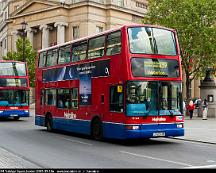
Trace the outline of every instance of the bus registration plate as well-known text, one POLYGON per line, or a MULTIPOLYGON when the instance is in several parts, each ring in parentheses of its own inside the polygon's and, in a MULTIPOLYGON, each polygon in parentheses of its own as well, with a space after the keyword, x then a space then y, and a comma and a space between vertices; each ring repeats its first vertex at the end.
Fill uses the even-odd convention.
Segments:
POLYGON ((15 114, 12 114, 9 116, 13 117, 17 117, 19 115, 15 114))
POLYGON ((158 137, 165 136, 165 132, 157 132, 153 133, 154 138, 155 137, 158 137))

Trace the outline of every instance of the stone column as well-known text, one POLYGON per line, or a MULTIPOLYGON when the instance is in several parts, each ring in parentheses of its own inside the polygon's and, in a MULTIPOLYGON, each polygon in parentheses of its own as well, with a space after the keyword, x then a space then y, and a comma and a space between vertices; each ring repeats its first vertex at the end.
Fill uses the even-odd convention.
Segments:
POLYGON ((206 76, 204 80, 202 82, 201 80, 200 86, 200 90, 201 98, 203 99, 207 99, 209 105, 208 106, 208 110, 207 117, 211 117, 216 118, 216 84, 214 80, 212 79, 211 74, 212 69, 209 69, 209 67, 206 71, 206 76))
POLYGON ((68 25, 68 23, 62 22, 56 22, 54 25, 54 27, 57 27, 57 44, 61 44, 65 42, 65 27, 69 26, 68 25))
POLYGON ((42 25, 38 28, 41 30, 42 30, 42 49, 49 47, 49 30, 53 28, 52 27, 47 25, 42 25))
POLYGON ((29 27, 26 29, 27 34, 27 38, 28 38, 32 45, 33 48, 33 43, 34 33, 38 32, 36 30, 29 27))
POLYGON ((15 51, 17 51, 16 43, 18 39, 18 31, 12 31, 12 33, 11 33, 13 36, 13 51, 17 52, 15 51))

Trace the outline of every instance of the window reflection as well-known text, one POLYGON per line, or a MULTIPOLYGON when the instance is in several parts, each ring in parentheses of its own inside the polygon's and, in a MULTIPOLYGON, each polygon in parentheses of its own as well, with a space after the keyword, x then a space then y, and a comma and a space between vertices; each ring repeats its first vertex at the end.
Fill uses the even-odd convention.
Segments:
POLYGON ((168 82, 147 82, 131 81, 127 83, 127 94, 126 98, 127 104, 127 115, 134 116, 138 115, 142 116, 147 115, 158 115, 158 113, 161 115, 177 115, 181 114, 180 109, 181 111, 181 85, 180 83, 168 82))
POLYGON ((156 28, 146 27, 136 27, 132 28, 129 28, 128 30, 130 47, 130 51, 133 53, 137 53, 154 54, 173 55, 176 55, 176 44, 175 40, 174 33, 168 30, 156 28))
POLYGON ((15 62, 7 63, 3 62, 1 63, 0 64, 0 75, 3 76, 9 76, 7 75, 16 76, 26 76, 26 67, 24 63, 19 63, 15 62))

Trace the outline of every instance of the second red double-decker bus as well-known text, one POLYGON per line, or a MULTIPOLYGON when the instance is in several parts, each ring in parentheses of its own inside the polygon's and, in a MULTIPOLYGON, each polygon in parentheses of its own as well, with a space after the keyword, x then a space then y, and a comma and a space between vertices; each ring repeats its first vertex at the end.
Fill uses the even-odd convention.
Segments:
POLYGON ((159 137, 184 136, 184 118, 182 112, 182 73, 179 47, 175 30, 157 26, 145 25, 126 25, 119 28, 111 30, 95 35, 45 49, 39 51, 36 74, 36 106, 35 125, 46 126, 48 130, 58 129, 91 135, 94 139, 109 138, 123 139, 136 138, 148 138, 159 137))
POLYGON ((29 117, 29 89, 30 91, 29 84, 29 79, 28 75, 27 64, 24 62, 22 62, 10 60, 6 61, 2 60, 0 62, 0 118, 7 118, 11 117, 17 120, 21 117, 29 117))

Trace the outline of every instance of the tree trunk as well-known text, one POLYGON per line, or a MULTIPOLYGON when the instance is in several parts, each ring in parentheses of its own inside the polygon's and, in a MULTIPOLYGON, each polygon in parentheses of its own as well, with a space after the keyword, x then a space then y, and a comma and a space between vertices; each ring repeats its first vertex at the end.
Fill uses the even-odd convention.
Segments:
POLYGON ((190 87, 191 81, 188 75, 186 73, 186 99, 187 103, 185 104, 188 104, 191 98, 191 92, 190 87))
MULTIPOLYGON (((186 74, 186 104, 185 102, 186 106, 186 108, 189 103, 191 99, 191 90, 190 89, 191 81, 189 77, 190 76, 186 74)), ((186 115, 189 115, 189 112, 187 108, 186 111, 186 115)))

